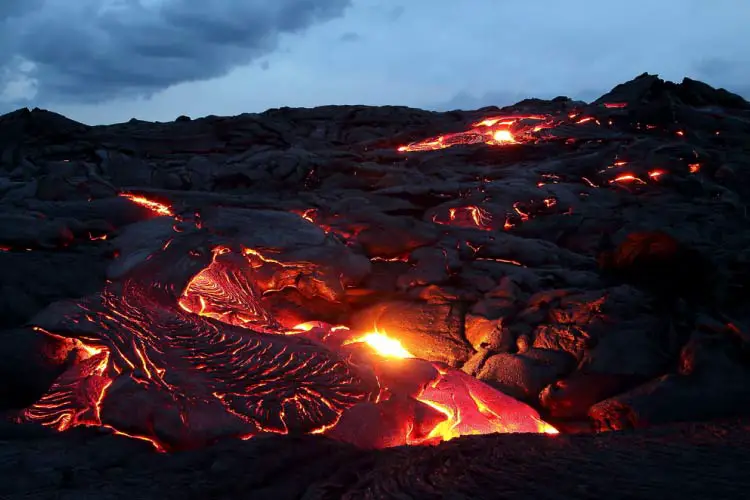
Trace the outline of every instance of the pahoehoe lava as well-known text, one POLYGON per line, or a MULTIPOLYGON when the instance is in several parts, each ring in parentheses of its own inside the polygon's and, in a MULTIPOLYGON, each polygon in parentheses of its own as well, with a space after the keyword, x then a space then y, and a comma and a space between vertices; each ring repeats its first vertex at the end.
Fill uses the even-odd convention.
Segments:
POLYGON ((191 495, 248 493, 313 498, 386 498, 406 491, 423 498, 534 495, 611 496, 587 459, 646 494, 685 489, 702 470, 707 494, 731 496, 748 487, 741 473, 750 407, 750 322, 746 284, 750 271, 750 231, 747 220, 750 105, 740 97, 687 78, 678 85, 644 73, 589 104, 568 99, 528 100, 506 108, 438 113, 398 107, 333 106, 160 123, 139 122, 90 127, 47 111, 23 109, 0 117, 0 263, 3 293, 0 303, 0 407, 10 426, 0 428, 8 479, 0 488, 0 496, 21 491, 84 490, 87 476, 100 485, 111 480, 103 468, 132 452, 146 469, 162 467, 178 482, 180 467, 204 469, 191 495), (70 463, 55 461, 49 479, 32 485, 19 466, 43 449, 70 448, 70 463), (208 478, 239 470, 223 454, 243 456, 260 470, 231 487, 208 478), (269 453, 299 472, 288 480, 269 453), (648 477, 658 467, 669 482, 648 477))

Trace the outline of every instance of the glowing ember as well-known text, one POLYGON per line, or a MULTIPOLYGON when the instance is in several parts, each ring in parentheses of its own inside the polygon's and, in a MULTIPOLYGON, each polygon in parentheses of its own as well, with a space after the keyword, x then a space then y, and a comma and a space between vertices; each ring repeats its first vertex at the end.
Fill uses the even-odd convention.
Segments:
POLYGON ((161 216, 174 216, 172 209, 167 205, 147 198, 143 196, 136 195, 125 193, 121 193, 119 196, 126 198, 133 202, 150 210, 155 214, 161 216))

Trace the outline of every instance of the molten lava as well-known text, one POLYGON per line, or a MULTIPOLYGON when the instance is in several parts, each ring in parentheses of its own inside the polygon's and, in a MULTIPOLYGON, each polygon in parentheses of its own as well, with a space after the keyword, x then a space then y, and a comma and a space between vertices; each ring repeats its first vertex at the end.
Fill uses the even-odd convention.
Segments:
MULTIPOLYGON (((434 363, 438 376, 434 381, 424 387, 414 398, 443 414, 445 418, 430 431, 425 440, 448 440, 465 435, 510 432, 542 432, 550 434, 558 434, 557 430, 539 419, 532 418, 530 422, 526 421, 526 412, 527 406, 499 393, 459 371, 440 366, 434 363), (512 419, 514 409, 520 415, 521 419, 512 419)), ((405 359, 414 357, 398 340, 376 330, 346 342, 351 343, 363 342, 381 356, 405 359)))
POLYGON ((491 224, 493 217, 486 209, 478 206, 468 206, 464 207, 456 207, 448 209, 448 215, 447 220, 440 218, 437 214, 432 217, 433 222, 437 224, 464 227, 475 227, 484 230, 492 230, 491 224))
POLYGON ((218 246, 203 256, 176 242, 153 255, 120 282, 109 283, 103 292, 74 304, 74 308, 39 325, 36 330, 58 340, 63 351, 75 353, 75 360, 40 400, 19 415, 21 420, 35 421, 62 431, 80 425, 105 427, 113 432, 151 442, 158 450, 174 450, 204 445, 222 437, 249 438, 260 434, 317 433, 371 448, 408 444, 429 444, 463 435, 496 432, 555 432, 533 409, 448 366, 415 358, 393 337, 381 331, 358 333, 344 327, 311 321, 286 330, 263 305, 260 298, 279 280, 263 278, 264 266, 286 270, 305 263, 282 263, 252 249, 218 246))
POLYGON ((402 358, 412 358, 415 356, 404 348, 402 344, 396 339, 392 338, 387 335, 376 330, 376 331, 368 333, 345 342, 345 344, 365 343, 379 355, 387 357, 402 358))
POLYGON ((521 115, 517 116, 492 117, 473 124, 471 129, 467 131, 442 135, 399 147, 398 151, 404 152, 425 151, 443 149, 459 145, 483 144, 492 145, 502 145, 526 142, 532 142, 537 140, 535 134, 542 130, 554 127, 556 123, 550 116, 532 115, 521 115))
POLYGON ((156 215, 161 216, 173 216, 174 214, 171 208, 167 205, 142 196, 125 193, 121 193, 119 196, 126 198, 136 204, 148 209, 156 215))
MULTIPOLYGON (((472 124, 468 131, 444 134, 398 147, 398 152, 420 152, 438 150, 460 145, 470 145, 483 144, 491 146, 499 146, 528 143, 532 144, 555 138, 558 128, 582 125, 593 126, 603 126, 603 122, 594 116, 581 116, 581 112, 571 112, 566 115, 525 115, 490 117, 472 124)), ((529 213, 520 211, 516 202, 513 206, 513 212, 504 218, 502 226, 493 223, 493 215, 483 208, 478 206, 456 207, 448 209, 448 214, 434 214, 431 219, 436 224, 475 228, 488 231, 513 229, 520 223, 529 220, 529 213)), ((668 171, 660 169, 654 169, 638 174, 631 172, 621 172, 603 182, 617 187, 651 185, 663 178, 668 171)), ((536 187, 542 188, 549 183, 558 183, 559 177, 555 174, 543 174, 536 187)), ((598 171, 601 175, 611 169, 621 169, 629 163, 620 159, 598 171)), ((628 107, 628 103, 622 102, 603 103, 605 109, 620 110, 628 107)), ((701 163, 688 163, 689 174, 698 174, 701 169, 701 163)), ((597 188, 601 185, 586 177, 581 177, 580 181, 589 187, 597 188)), ((548 209, 558 203, 554 198, 547 198, 543 201, 548 209)), ((578 139, 571 137, 565 140, 565 144, 575 144, 578 139)), ((655 125, 646 124, 644 128, 648 131, 658 129, 655 125)), ((679 137, 685 137, 684 130, 676 130, 675 134, 679 137)), ((611 119, 604 123, 611 127, 614 123, 611 119)), ((641 123, 635 123, 637 129, 643 129, 641 123)), ((698 159, 698 153, 693 150, 694 155, 698 159)), ((486 179, 482 182, 493 182, 486 179)))

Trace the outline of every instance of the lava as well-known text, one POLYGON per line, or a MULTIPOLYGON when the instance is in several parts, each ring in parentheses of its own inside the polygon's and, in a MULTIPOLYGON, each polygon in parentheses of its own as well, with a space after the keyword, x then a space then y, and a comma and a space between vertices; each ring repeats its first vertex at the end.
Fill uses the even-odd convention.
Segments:
POLYGON ((414 355, 404 348, 401 342, 381 332, 376 330, 354 338, 343 343, 345 344, 365 343, 377 353, 382 356, 392 357, 405 359, 414 357, 414 355))
POLYGON ((433 215, 432 220, 435 224, 458 226, 463 227, 474 227, 485 230, 491 230, 492 214, 482 207, 472 205, 464 207, 453 207, 448 210, 448 220, 442 220, 437 214, 433 215))
POLYGON ((463 132, 445 134, 398 147, 399 152, 429 151, 448 148, 453 146, 477 144, 498 145, 504 145, 536 141, 535 134, 545 129, 553 127, 556 123, 551 117, 542 115, 521 115, 517 116, 509 116, 491 117, 472 124, 470 130, 463 132))
POLYGON ((123 197, 149 210, 159 216, 173 216, 174 214, 171 208, 167 205, 148 198, 143 196, 126 193, 120 193, 119 196, 123 197))
MULTIPOLYGON (((76 359, 39 401, 19 414, 19 419, 39 422, 62 431, 77 426, 95 426, 152 443, 159 450, 189 449, 229 436, 245 439, 262 434, 317 433, 367 447, 436 443, 465 435, 498 432, 557 433, 534 409, 447 365, 417 358, 389 331, 360 332, 318 321, 304 321, 291 328, 283 310, 269 309, 265 297, 289 288, 317 287, 325 300, 336 301, 336 293, 309 262, 285 262, 268 250, 215 244, 209 252, 175 242, 186 235, 177 235, 119 282, 108 283, 102 293, 77 302, 75 312, 64 315, 54 327, 39 324, 38 331, 59 340, 76 359)), ((540 141, 539 132, 561 123, 546 115, 491 117, 473 124, 468 132, 445 135, 400 147, 399 151, 423 151, 463 144, 505 145, 540 141)), ((477 205, 448 208, 448 220, 433 217, 435 223, 496 230, 493 213, 477 205)), ((548 196, 535 201, 513 203, 500 228, 507 230, 557 205, 557 199, 548 196)), ((142 196, 124 193, 120 195, 160 216, 175 216, 172 206, 142 196)), ((301 210, 297 215, 331 233, 334 229, 321 223, 317 209, 301 210)), ((611 182, 645 182, 638 177, 625 172, 611 182)), ((573 124, 600 123, 595 118, 570 115, 573 124)), ((665 172, 652 169, 647 178, 658 179, 665 172)), ((346 240, 357 234, 351 234, 335 231, 346 240)), ((626 164, 618 160, 612 167, 619 168, 626 164)), ((558 183, 558 178, 547 176, 545 180, 558 183)), ((519 261, 501 261, 522 267, 519 261)), ((404 256, 388 260, 408 261, 404 256)))
POLYGON ((316 321, 302 323, 290 330, 281 326, 260 300, 275 281, 263 278, 264 266, 286 269, 304 267, 305 263, 283 263, 255 249, 216 246, 204 257, 179 242, 159 251, 120 282, 110 282, 102 293, 75 303, 75 311, 67 311, 52 324, 36 326, 37 331, 58 341, 65 352, 75 353, 75 360, 37 403, 19 413, 20 420, 33 421, 62 431, 78 426, 94 426, 152 443, 157 450, 168 451, 201 446, 227 436, 245 439, 262 434, 318 433, 366 447, 381 447, 408 444, 432 444, 464 435, 497 432, 555 432, 534 409, 449 366, 413 357, 394 336, 382 331, 360 332, 316 321), (190 275, 178 279, 176 272, 190 275))
MULTIPOLYGON (((408 429, 404 438, 405 444, 426 444, 449 440, 461 436, 494 433, 531 432, 535 433, 558 434, 557 430, 545 422, 527 405, 493 389, 461 371, 449 367, 441 363, 428 363, 415 357, 397 339, 375 328, 371 331, 360 335, 355 334, 342 342, 342 345, 365 345, 380 357, 387 359, 404 360, 404 363, 429 364, 434 375, 413 394, 415 400, 434 410, 439 416, 431 428, 417 436, 413 434, 414 426, 408 429)), ((372 364, 377 372, 383 369, 376 360, 372 364)), ((388 376, 380 373, 380 379, 388 376)))
POLYGON ((262 331, 268 328, 278 327, 274 320, 260 305, 260 292, 252 279, 248 275, 250 266, 241 261, 235 266, 226 266, 226 259, 237 259, 227 247, 218 247, 213 249, 211 263, 193 277, 185 288, 178 301, 179 307, 188 312, 211 318, 237 326, 245 327, 251 326, 262 331))
POLYGON ((633 174, 623 174, 619 175, 610 181, 610 183, 623 182, 628 183, 632 182, 642 184, 646 184, 643 180, 633 174))

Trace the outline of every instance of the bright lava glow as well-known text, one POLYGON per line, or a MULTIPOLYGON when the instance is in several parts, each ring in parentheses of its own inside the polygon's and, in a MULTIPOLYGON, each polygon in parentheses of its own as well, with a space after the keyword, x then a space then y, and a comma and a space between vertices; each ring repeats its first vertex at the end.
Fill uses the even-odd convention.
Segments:
POLYGON ((404 348, 400 341, 376 330, 346 342, 343 344, 365 343, 381 356, 388 357, 405 359, 415 357, 408 350, 404 348))
POLYGON ((510 143, 516 142, 514 137, 512 133, 508 130, 499 130, 493 133, 493 138, 496 142, 501 143, 505 142, 510 143))
POLYGON ((161 216, 174 216, 172 209, 167 205, 150 199, 143 196, 125 193, 120 193, 120 196, 130 200, 134 203, 144 207, 150 210, 155 214, 161 216))
POLYGON ((491 117, 472 124, 469 131, 445 134, 398 147, 399 152, 408 152, 438 150, 460 145, 486 144, 492 146, 513 144, 538 141, 538 132, 554 127, 558 122, 549 116, 541 115, 518 115, 512 116, 491 117))

